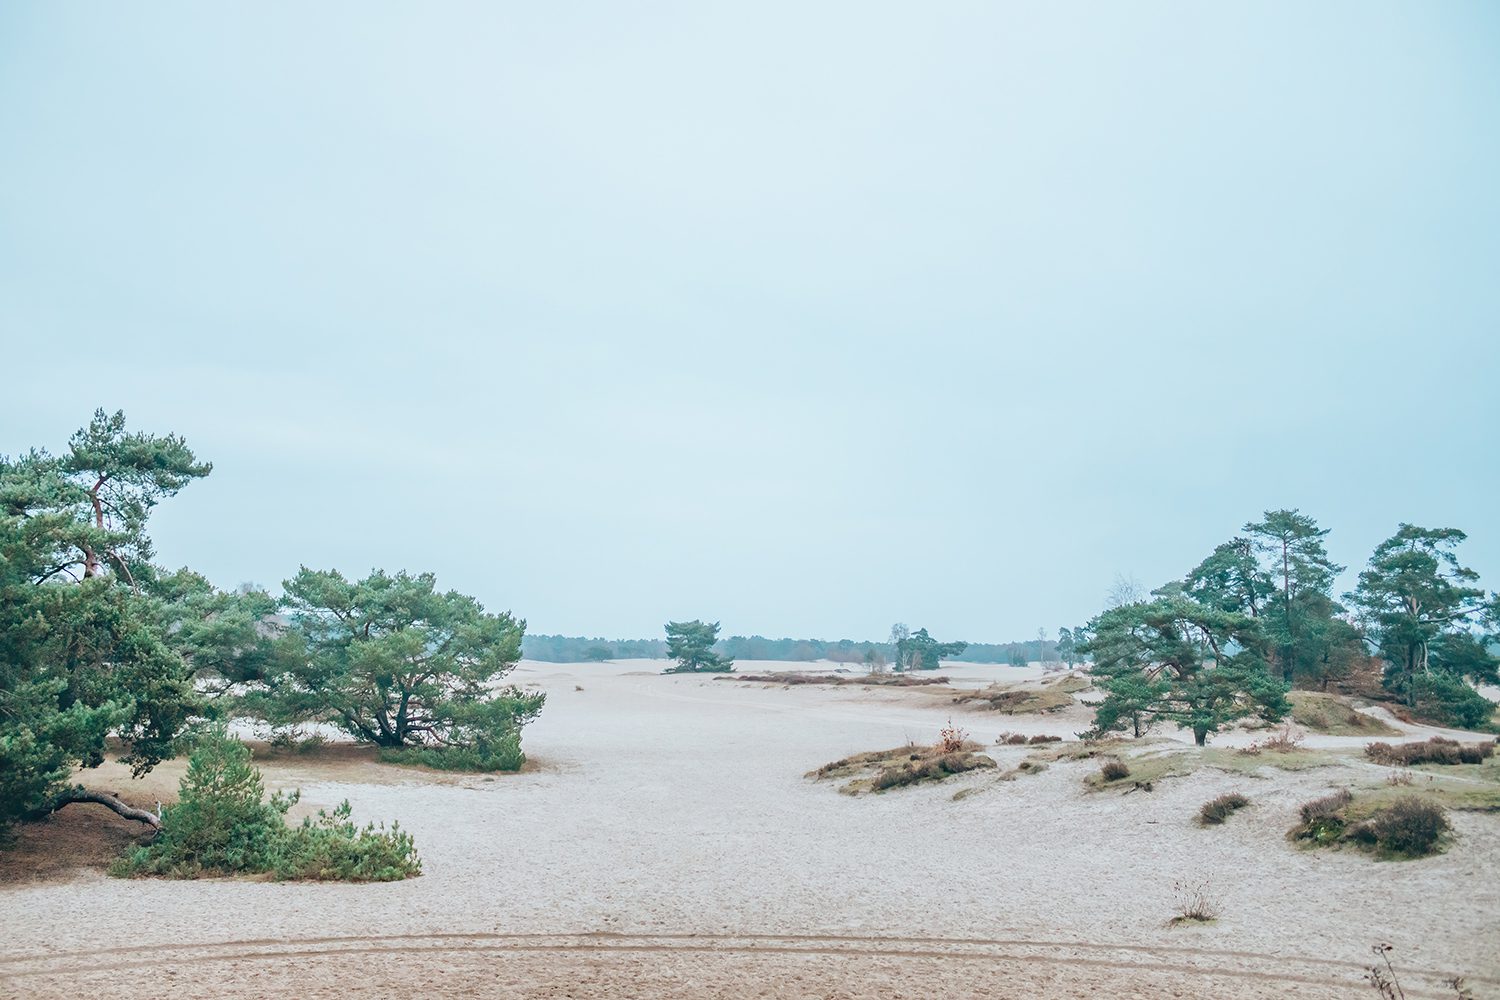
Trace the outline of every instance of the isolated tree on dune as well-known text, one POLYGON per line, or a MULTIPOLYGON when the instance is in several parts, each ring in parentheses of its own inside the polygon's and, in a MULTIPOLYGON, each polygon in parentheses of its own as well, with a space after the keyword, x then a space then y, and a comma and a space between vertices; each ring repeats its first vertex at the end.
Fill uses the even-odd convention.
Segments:
POLYGON ((712 648, 717 638, 720 627, 719 622, 705 623, 699 619, 685 622, 668 622, 665 627, 668 645, 668 655, 677 660, 677 665, 664 672, 671 673, 712 672, 720 673, 733 671, 733 660, 715 653, 712 648))
POLYGON ((433 575, 377 572, 354 582, 337 572, 303 569, 284 585, 290 629, 300 655, 282 654, 243 703, 246 709, 276 725, 314 721, 332 724, 358 740, 389 749, 418 748, 463 755, 478 769, 515 769, 525 760, 520 750, 521 728, 540 713, 545 695, 497 685, 517 664, 525 624, 506 612, 488 613, 474 598, 452 591, 438 592, 433 575))
POLYGON ((897 656, 899 664, 904 664, 904 669, 917 670, 937 670, 942 658, 960 655, 967 647, 967 643, 960 641, 941 643, 931 637, 925 628, 921 628, 898 643, 897 656))

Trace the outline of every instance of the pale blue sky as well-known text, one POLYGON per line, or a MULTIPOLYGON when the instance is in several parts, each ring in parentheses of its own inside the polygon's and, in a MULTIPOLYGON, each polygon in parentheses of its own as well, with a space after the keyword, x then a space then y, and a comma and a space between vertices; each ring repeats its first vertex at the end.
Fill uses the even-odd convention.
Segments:
POLYGON ((533 631, 654 636, 666 618, 721 618, 727 633, 877 638, 897 619, 971 641, 1012 639, 1088 618, 1121 571, 1152 585, 1181 573, 1267 506, 1298 506, 1332 528, 1331 553, 1356 568, 1400 520, 1467 529, 1466 560, 1500 588, 1495 436, 1500 414, 1500 7, 1487 3, 207 4, 7 3, 0 10, 0 452, 62 443, 96 406, 125 409, 135 427, 180 431, 217 470, 160 511, 154 528, 163 562, 196 566, 220 583, 277 582, 306 565, 421 570, 529 619, 533 631))

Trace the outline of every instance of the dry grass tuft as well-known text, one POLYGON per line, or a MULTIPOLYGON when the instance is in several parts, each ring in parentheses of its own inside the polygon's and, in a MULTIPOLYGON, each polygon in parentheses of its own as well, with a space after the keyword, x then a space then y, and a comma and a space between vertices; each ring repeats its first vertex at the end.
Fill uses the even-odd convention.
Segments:
POLYGON ((1220 825, 1237 810, 1249 805, 1249 799, 1241 793, 1233 792, 1219 796, 1205 803, 1200 809, 1199 820, 1201 825, 1220 825))
POLYGON ((1172 888, 1176 903, 1177 915, 1168 921, 1168 926, 1173 926, 1191 923, 1209 923, 1218 919, 1222 907, 1217 894, 1206 879, 1198 880, 1181 880, 1174 882, 1172 888))

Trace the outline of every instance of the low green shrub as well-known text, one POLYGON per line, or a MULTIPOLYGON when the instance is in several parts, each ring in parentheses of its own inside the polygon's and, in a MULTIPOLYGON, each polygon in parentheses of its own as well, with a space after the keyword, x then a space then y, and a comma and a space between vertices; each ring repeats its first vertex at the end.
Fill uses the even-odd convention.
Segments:
POLYGON ((418 746, 381 749, 379 759, 384 762, 428 767, 437 770, 474 772, 517 771, 524 765, 526 757, 521 748, 520 733, 516 732, 511 739, 494 740, 483 745, 446 747, 418 746))
POLYGON ((300 795, 277 793, 265 801, 261 772, 250 763, 250 750, 220 728, 208 735, 190 757, 188 769, 180 784, 179 801, 162 811, 160 832, 152 842, 134 849, 112 867, 111 873, 120 876, 158 876, 181 878, 221 875, 259 874, 279 879, 390 881, 419 875, 421 868, 412 837, 393 823, 390 831, 372 824, 360 829, 350 820, 351 809, 347 800, 331 813, 324 811, 288 827, 284 816, 300 795))
POLYGON ((1439 670, 1414 675, 1407 683, 1412 713, 1417 718, 1443 726, 1471 730, 1483 728, 1491 720, 1497 706, 1479 693, 1459 676, 1439 670))
POLYGON ((1242 794, 1234 792, 1222 795, 1203 804, 1200 810, 1199 818, 1202 825, 1216 825, 1221 824, 1235 811, 1248 805, 1250 800, 1242 794))

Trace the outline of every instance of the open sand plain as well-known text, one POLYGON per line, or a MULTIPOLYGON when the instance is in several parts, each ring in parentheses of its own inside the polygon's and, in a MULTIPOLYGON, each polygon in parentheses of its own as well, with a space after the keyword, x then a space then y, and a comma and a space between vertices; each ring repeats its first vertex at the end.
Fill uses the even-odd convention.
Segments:
MULTIPOLYGON (((110 879, 97 865, 131 835, 130 825, 94 806, 75 806, 28 830, 0 885, 0 996, 36 998, 743 997, 1373 997, 1363 978, 1374 942, 1389 942, 1408 997, 1453 997, 1443 979, 1463 974, 1477 997, 1500 996, 1500 813, 1454 812, 1456 838, 1445 854, 1414 862, 1378 862, 1356 851, 1302 851, 1284 839, 1300 802, 1342 785, 1380 783, 1384 770, 1356 759, 1366 738, 1308 737, 1307 745, 1350 750, 1347 762, 1297 771, 1196 769, 1133 794, 1084 788, 1098 761, 1058 761, 1039 774, 1000 780, 1028 749, 991 747, 1002 767, 876 795, 848 796, 804 773, 840 756, 913 742, 929 743, 949 717, 987 744, 1002 730, 1069 736, 1087 726, 1087 709, 1013 717, 955 707, 933 691, 773 685, 660 674, 661 660, 591 665, 521 664, 513 679, 548 691, 547 709, 525 737, 532 764, 515 776, 446 775, 376 763, 360 751, 270 756, 261 761, 269 787, 301 786, 307 808, 352 801, 357 819, 397 819, 418 838, 425 875, 402 883, 367 885, 110 879), (1222 910, 1215 923, 1173 927, 1175 880, 1208 880, 1222 910), (1221 827, 1203 829, 1193 820, 1204 800, 1233 789, 1253 802, 1221 827)), ((180 762, 137 784, 107 767, 88 779, 146 804, 174 785, 180 762)), ((966 664, 943 671, 961 685, 1033 677, 1037 671, 966 664)), ((1256 736, 1238 731, 1215 740, 1215 747, 1243 745, 1256 736)), ((793 665, 740 663, 741 672, 794 669, 793 665)))

